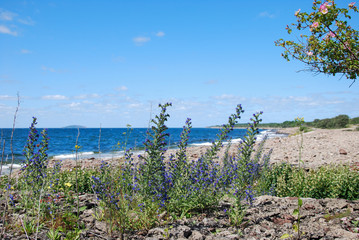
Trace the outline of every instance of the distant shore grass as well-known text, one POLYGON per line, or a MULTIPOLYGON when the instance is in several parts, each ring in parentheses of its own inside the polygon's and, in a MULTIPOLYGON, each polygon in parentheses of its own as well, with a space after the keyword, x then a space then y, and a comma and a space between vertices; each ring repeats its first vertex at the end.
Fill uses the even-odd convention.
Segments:
MULTIPOLYGON (((303 126, 310 127, 328 129, 343 128, 348 127, 351 125, 358 125, 359 123, 359 117, 349 118, 349 116, 345 115, 339 115, 337 116, 332 118, 320 119, 316 119, 313 121, 304 123, 303 126)), ((272 129, 281 128, 288 128, 297 127, 296 122, 294 121, 285 121, 281 123, 261 123, 257 126, 260 128, 268 128, 272 129)), ((249 124, 245 123, 240 123, 233 126, 236 128, 247 128, 249 124)), ((218 125, 214 125, 216 126, 211 126, 208 128, 219 128, 222 126, 218 125)))

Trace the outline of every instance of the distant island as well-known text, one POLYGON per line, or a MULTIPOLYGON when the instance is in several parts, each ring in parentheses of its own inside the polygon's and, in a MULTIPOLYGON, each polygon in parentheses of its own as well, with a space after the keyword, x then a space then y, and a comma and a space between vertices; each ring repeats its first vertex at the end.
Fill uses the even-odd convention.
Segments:
POLYGON ((85 126, 77 125, 68 125, 70 126, 66 126, 62 128, 76 128, 74 129, 83 128, 87 128, 85 126))

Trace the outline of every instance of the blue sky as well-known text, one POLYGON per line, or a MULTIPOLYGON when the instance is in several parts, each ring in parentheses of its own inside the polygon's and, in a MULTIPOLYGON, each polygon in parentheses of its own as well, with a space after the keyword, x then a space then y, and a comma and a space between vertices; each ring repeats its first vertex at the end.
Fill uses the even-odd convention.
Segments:
MULTIPOLYGON (((302 116, 308 121, 318 118, 334 117, 339 114, 346 114, 353 118, 359 116, 359 82, 349 89, 350 81, 339 77, 329 77, 299 70, 307 69, 305 65, 295 61, 287 62, 281 56, 282 49, 273 45, 278 38, 288 38, 285 27, 295 21, 294 12, 299 9, 310 11, 312 0, 271 1, 209 0, 164 0, 72 1, 68 0, 48 1, 29 1, 3 0, 0 5, 0 127, 11 127, 19 93, 21 102, 16 122, 16 127, 29 127, 32 116, 37 116, 40 127, 60 127, 75 124, 91 127, 123 127, 129 124, 135 127, 147 127, 150 117, 158 112, 157 103, 172 102, 173 106, 169 110, 171 117, 168 123, 169 127, 181 127, 188 116, 192 118, 195 128, 224 123, 240 102, 245 110, 241 122, 247 122, 253 112, 264 111, 263 122, 280 122, 302 116)), ((352 26, 358 28, 358 18, 354 17, 352 26)), ((345 7, 351 1, 342 1, 345 7)))

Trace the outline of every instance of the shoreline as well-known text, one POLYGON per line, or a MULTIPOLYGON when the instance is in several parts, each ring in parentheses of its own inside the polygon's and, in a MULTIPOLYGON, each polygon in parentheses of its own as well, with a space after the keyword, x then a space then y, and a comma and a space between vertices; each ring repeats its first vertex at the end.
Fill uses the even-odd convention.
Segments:
MULTIPOLYGON (((359 132, 349 128, 343 129, 317 129, 303 134, 303 144, 301 165, 307 168, 316 168, 324 165, 335 164, 359 165, 359 149, 356 147, 359 146, 359 132)), ((270 159, 270 163, 273 164, 284 162, 294 165, 299 165, 299 151, 300 135, 293 135, 299 128, 289 128, 275 133, 282 134, 277 137, 273 137, 266 140, 263 150, 265 154, 272 150, 270 159)), ((191 146, 187 148, 187 156, 189 161, 198 159, 211 146, 191 146)), ((78 161, 85 167, 88 165, 100 165, 101 159, 82 159, 78 161)), ((229 155, 235 155, 237 152, 238 143, 233 143, 229 151, 229 155)), ((65 160, 62 164, 70 168, 75 166, 76 162, 72 160, 65 160)), ((109 159, 108 162, 116 166, 121 159, 119 158, 109 159)), ((164 154, 167 159, 171 154, 175 154, 176 149, 170 149, 164 154)), ((218 159, 224 156, 224 148, 218 153, 218 159)), ((134 155, 134 162, 138 162, 138 157, 134 155)), ((259 146, 257 141, 256 146, 259 146)))
MULTIPOLYGON (((356 148, 359 146, 359 131, 353 131, 353 128, 347 128, 343 129, 314 129, 311 131, 303 134, 303 144, 301 165, 307 168, 316 168, 324 165, 335 164, 340 164, 359 165, 359 149, 356 148)), ((272 152, 269 163, 274 164, 284 162, 294 165, 299 165, 299 151, 300 135, 294 135, 299 128, 270 128, 268 134, 271 135, 266 141, 263 149, 264 153, 272 152)), ((83 157, 80 155, 77 163, 75 159, 59 159, 62 161, 63 169, 71 169, 79 165, 81 169, 88 168, 94 168, 101 165, 101 161, 105 161, 114 166, 117 166, 124 161, 123 156, 107 158, 83 157)), ((187 153, 188 161, 196 160, 203 155, 210 146, 206 144, 204 145, 191 145, 187 147, 187 153)), ((232 156, 236 155, 239 144, 238 142, 233 142, 228 153, 232 156)), ((177 148, 169 148, 165 154, 165 158, 169 159, 170 154, 176 154, 177 148)), ((143 150, 134 152, 134 162, 139 162, 138 154, 143 154, 143 150)), ((225 148, 222 148, 218 155, 218 159, 224 156, 225 148)), ((13 168, 13 172, 17 172, 21 166, 17 163, 16 168, 13 168)), ((53 165, 56 159, 49 159, 50 168, 53 165)), ((2 168, 3 175, 9 167, 4 165, 2 168)))

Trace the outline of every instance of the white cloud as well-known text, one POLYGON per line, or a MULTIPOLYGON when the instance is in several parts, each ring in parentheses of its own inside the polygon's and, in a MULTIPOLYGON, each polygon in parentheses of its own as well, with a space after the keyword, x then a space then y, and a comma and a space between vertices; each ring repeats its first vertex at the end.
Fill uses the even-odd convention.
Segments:
POLYGON ((66 69, 55 69, 51 67, 43 66, 41 66, 41 69, 46 72, 58 73, 63 74, 61 73, 66 73, 69 71, 66 69))
POLYGON ((76 99, 88 99, 99 98, 100 96, 101 95, 94 93, 96 94, 84 94, 73 97, 76 99))
POLYGON ((275 14, 269 13, 268 11, 264 11, 264 12, 259 13, 259 17, 268 18, 275 18, 276 17, 275 14))
POLYGON ((161 37, 165 36, 165 33, 161 31, 157 32, 156 35, 157 37, 161 37))
POLYGON ((8 21, 12 21, 15 16, 17 16, 17 14, 1 9, 0 10, 0 20, 8 21))
POLYGON ((79 107, 78 106, 82 104, 78 102, 73 102, 67 105, 71 108, 79 107))
POLYGON ((26 49, 22 49, 21 52, 23 54, 28 54, 33 53, 31 51, 26 49))
POLYGON ((121 86, 115 89, 118 91, 126 91, 129 89, 125 86, 121 86))
POLYGON ((0 95, 0 100, 15 100, 16 98, 17 97, 6 95, 0 95))
POLYGON ((61 95, 45 95, 47 96, 43 96, 42 99, 49 100, 67 100, 68 98, 68 97, 61 95))
POLYGON ((133 42, 137 45, 142 45, 147 42, 151 40, 151 38, 147 37, 142 37, 141 36, 133 38, 133 42))
POLYGON ((42 68, 42 70, 51 72, 55 73, 57 71, 53 68, 47 67, 45 66, 40 67, 42 68))
POLYGON ((138 108, 144 106, 142 104, 138 103, 131 103, 133 104, 129 104, 128 107, 131 108, 138 108))
POLYGON ((27 19, 18 19, 18 23, 19 22, 23 24, 32 26, 36 24, 35 23, 29 16, 27 19))
POLYGON ((17 32, 11 30, 7 27, 3 25, 0 25, 0 33, 7 34, 15 36, 17 36, 17 32))

